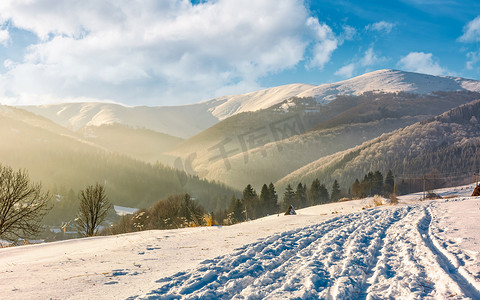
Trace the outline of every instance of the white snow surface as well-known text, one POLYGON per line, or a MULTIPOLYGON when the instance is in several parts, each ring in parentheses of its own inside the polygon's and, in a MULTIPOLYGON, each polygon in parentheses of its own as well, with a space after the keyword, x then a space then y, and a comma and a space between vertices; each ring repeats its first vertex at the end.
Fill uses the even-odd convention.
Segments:
POLYGON ((225 119, 233 115, 243 112, 255 111, 268 108, 285 100, 309 90, 314 87, 313 85, 301 84, 289 84, 291 85, 286 85, 249 93, 240 95, 225 96, 211 100, 206 101, 206 103, 219 103, 213 106, 210 110, 212 114, 220 120, 225 119))
POLYGON ((405 92, 419 94, 427 94, 438 91, 464 91, 464 90, 480 92, 480 81, 448 76, 438 76, 388 69, 384 69, 364 74, 360 76, 340 82, 320 85, 299 94, 298 97, 314 97, 318 102, 323 103, 335 99, 335 95, 359 95, 363 93, 371 91, 378 92, 405 92))
POLYGON ((138 208, 125 207, 121 206, 114 205, 114 209, 117 215, 122 216, 130 214, 133 214, 139 210, 138 208))
POLYGON ((313 97, 320 103, 324 104, 334 99, 338 95, 359 95, 367 91, 381 92, 405 92, 421 94, 431 93, 437 91, 462 91, 466 90, 480 92, 480 81, 454 77, 437 76, 387 69, 372 72, 350 79, 343 81, 315 86, 307 84, 290 84, 239 95, 223 96, 195 104, 179 106, 167 106, 149 107, 143 106, 131 107, 110 103, 69 103, 34 106, 23 106, 22 108, 45 117, 61 125, 75 130, 85 126, 99 126, 105 124, 119 123, 137 127, 143 127, 183 138, 188 138, 229 117, 239 113, 259 110, 268 108, 292 97, 313 97))
POLYGON ((468 197, 473 189, 473 185, 436 191, 440 195, 453 198, 431 201, 418 201, 420 194, 401 196, 399 205, 362 209, 371 199, 358 200, 317 206, 298 210, 294 216, 275 215, 227 227, 207 227, 160 231, 149 231, 112 236, 88 238, 0 249, 0 298, 5 299, 255 299, 438 299, 480 299, 480 197, 468 197))

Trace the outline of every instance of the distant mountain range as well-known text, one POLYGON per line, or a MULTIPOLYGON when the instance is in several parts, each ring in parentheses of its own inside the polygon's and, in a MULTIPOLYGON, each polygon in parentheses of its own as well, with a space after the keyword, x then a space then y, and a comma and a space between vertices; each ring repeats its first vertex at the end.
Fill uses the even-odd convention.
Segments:
POLYGON ((188 138, 212 126, 220 121, 242 112, 250 112, 268 108, 293 97, 303 98, 310 97, 323 104, 335 99, 336 95, 358 95, 371 91, 391 93, 396 92, 405 92, 417 94, 426 94, 437 91, 469 91, 480 92, 480 83, 475 80, 454 77, 436 76, 387 69, 372 72, 344 81, 316 86, 304 84, 293 84, 276 87, 240 95, 224 96, 196 104, 180 106, 148 107, 143 106, 131 107, 108 103, 69 103, 35 106, 28 106, 20 107, 36 114, 43 116, 63 126, 75 130, 87 126, 98 126, 108 124, 117 123, 135 127, 140 127, 182 138, 188 138))
MULTIPOLYGON (((189 174, 194 178, 214 180, 242 190, 248 182, 258 189, 264 183, 275 182, 281 190, 287 183, 310 183, 315 176, 328 185, 336 178, 346 187, 355 178, 372 169, 394 169, 398 172, 428 172, 432 165, 417 168, 404 160, 412 161, 427 154, 407 150, 418 145, 428 145, 428 149, 439 155, 443 152, 433 146, 432 139, 445 141, 442 147, 461 147, 478 138, 480 134, 470 130, 462 145, 455 137, 456 131, 444 139, 446 127, 460 125, 452 123, 436 133, 425 128, 426 135, 420 133, 426 121, 467 104, 480 98, 480 81, 455 77, 437 76, 392 70, 379 70, 344 81, 316 86, 304 84, 292 84, 240 95, 224 96, 192 105, 165 107, 130 107, 108 103, 69 103, 50 105, 18 107, 36 114, 55 132, 96 148, 148 163, 160 162, 174 167, 189 174), (378 144, 387 137, 400 143, 403 150, 391 158, 389 150, 384 153, 389 159, 382 163, 383 150, 374 155, 359 156, 363 150, 378 144), (363 164, 353 169, 344 164, 344 155, 348 157, 360 156, 363 164), (404 135, 409 132, 409 138, 397 139, 395 135, 404 135)), ((382 145, 377 149, 387 149, 382 145)), ((467 155, 470 162, 474 158, 467 155)))

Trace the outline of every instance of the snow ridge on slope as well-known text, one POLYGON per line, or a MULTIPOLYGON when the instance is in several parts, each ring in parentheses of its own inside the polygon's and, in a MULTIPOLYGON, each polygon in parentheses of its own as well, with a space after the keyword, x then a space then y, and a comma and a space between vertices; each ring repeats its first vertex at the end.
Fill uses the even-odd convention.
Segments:
POLYGON ((301 84, 292 84, 271 88, 240 95, 225 96, 211 100, 208 100, 207 103, 222 103, 215 106, 210 109, 211 113, 220 120, 225 119, 235 114, 243 112, 254 111, 268 108, 287 99, 295 96, 314 87, 313 85, 301 84))
POLYGON ((363 93, 371 91, 391 92, 405 92, 419 94, 428 94, 437 91, 458 91, 467 90, 476 92, 480 91, 480 81, 454 77, 444 76, 437 76, 389 69, 385 69, 364 74, 360 76, 340 82, 320 85, 299 94, 298 97, 313 97, 320 102, 327 102, 334 99, 336 95, 359 95, 363 93))

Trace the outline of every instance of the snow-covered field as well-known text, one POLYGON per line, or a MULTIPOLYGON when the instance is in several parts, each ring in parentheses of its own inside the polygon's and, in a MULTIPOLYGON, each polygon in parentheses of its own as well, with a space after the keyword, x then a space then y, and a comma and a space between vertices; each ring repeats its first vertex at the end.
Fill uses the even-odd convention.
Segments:
POLYGON ((208 227, 163 231, 149 231, 116 236, 81 239, 44 244, 0 249, 0 299, 58 299, 193 298, 280 299, 284 298, 327 299, 378 299, 393 298, 480 299, 480 197, 469 197, 474 186, 437 190, 440 195, 453 197, 442 200, 419 202, 420 194, 401 196, 399 205, 362 209, 370 200, 359 200, 319 206, 298 210, 296 216, 272 216, 228 227, 208 227))

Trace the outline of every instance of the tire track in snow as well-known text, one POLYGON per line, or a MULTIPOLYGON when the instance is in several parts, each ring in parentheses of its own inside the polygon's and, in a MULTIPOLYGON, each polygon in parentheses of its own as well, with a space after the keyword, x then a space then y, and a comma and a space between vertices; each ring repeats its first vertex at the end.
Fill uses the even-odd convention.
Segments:
MULTIPOLYGON (((253 283, 258 278, 262 278, 256 283, 264 286, 270 283, 278 283, 278 279, 286 276, 285 270, 281 267, 289 260, 295 261, 301 250, 308 249, 310 244, 318 240, 319 236, 326 235, 333 237, 339 232, 335 230, 343 230, 347 220, 336 217, 318 225, 315 225, 300 229, 274 235, 262 241, 242 247, 234 254, 203 262, 204 266, 190 273, 179 273, 173 276, 159 280, 159 284, 165 282, 162 287, 150 293, 146 298, 155 298, 161 295, 176 298, 184 297, 189 298, 199 297, 204 298, 231 298, 253 283)), ((259 291, 258 296, 264 295, 263 291, 259 291)))
POLYGON ((361 298, 373 299, 395 297, 417 298, 450 296, 461 293, 456 283, 447 276, 440 277, 447 281, 440 284, 434 283, 434 278, 428 273, 443 269, 439 266, 429 267, 436 260, 419 232, 422 221, 427 219, 422 205, 397 207, 386 209, 372 209, 333 218, 322 223, 295 230, 274 235, 255 243, 244 246, 232 254, 205 261, 196 269, 158 280, 158 288, 141 297, 148 299, 289 299, 322 299, 341 298, 356 299, 361 298))
POLYGON ((383 246, 383 239, 387 230, 394 224, 403 218, 408 212, 409 208, 400 208, 402 209, 384 210, 379 210, 375 209, 370 212, 367 212, 364 219, 359 227, 358 234, 353 236, 354 241, 347 250, 345 258, 341 263, 343 268, 340 273, 333 274, 335 278, 332 287, 323 292, 319 295, 321 299, 343 299, 347 299, 358 298, 363 292, 365 283, 375 265, 377 264, 380 250, 383 246))
POLYGON ((397 298, 420 299, 430 298, 439 299, 465 299, 467 295, 462 291, 458 283, 442 267, 436 255, 425 241, 426 221, 428 217, 424 205, 415 205, 407 216, 387 230, 384 241, 385 246, 380 250, 381 254, 372 275, 367 281, 367 287, 361 299, 376 299, 397 298))
MULTIPOLYGON (((309 251, 307 254, 299 253, 298 257, 308 257, 299 264, 293 260, 288 261, 282 267, 289 271, 284 278, 284 283, 278 288, 270 286, 267 290, 275 289, 266 295, 264 295, 266 299, 293 298, 307 298, 311 299, 328 297, 328 293, 338 294, 339 290, 343 290, 343 286, 335 286, 335 282, 329 283, 328 278, 334 278, 343 277, 348 278, 352 275, 348 266, 349 259, 361 243, 358 241, 364 239, 372 233, 367 230, 375 231, 375 218, 370 218, 366 219, 363 217, 356 222, 353 222, 335 231, 330 231, 328 236, 319 238, 315 246, 314 252, 309 251), (332 251, 331 245, 336 244, 336 251, 332 251)), ((250 295, 250 289, 254 291, 255 287, 248 287, 249 290, 242 291, 241 295, 250 295)), ((363 272, 360 276, 364 276, 363 272)))
POLYGON ((448 258, 441 249, 436 246, 434 242, 430 226, 432 219, 430 211, 430 208, 425 208, 425 216, 419 224, 418 229, 421 233, 425 243, 432 253, 437 257, 437 261, 440 266, 458 285, 461 289, 465 296, 474 299, 480 299, 480 291, 475 288, 466 277, 463 276, 459 270, 448 258))

